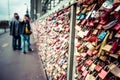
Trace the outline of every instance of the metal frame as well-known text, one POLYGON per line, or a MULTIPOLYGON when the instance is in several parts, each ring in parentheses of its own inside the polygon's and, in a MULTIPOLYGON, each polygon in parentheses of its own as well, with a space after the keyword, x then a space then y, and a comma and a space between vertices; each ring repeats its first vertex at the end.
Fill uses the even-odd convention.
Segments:
POLYGON ((67 76, 67 80, 74 80, 73 74, 74 74, 73 68, 74 58, 74 44, 75 34, 75 30, 76 16, 76 4, 73 4, 71 7, 71 16, 70 20, 71 18, 70 25, 70 33, 69 46, 69 53, 68 62, 68 66, 67 71, 68 69, 67 76))
POLYGON ((76 16, 76 2, 78 1, 74 0, 64 0, 58 4, 55 8, 44 15, 35 21, 34 22, 38 21, 39 20, 43 19, 50 15, 56 13, 54 12, 59 12, 57 11, 64 9, 62 8, 66 8, 70 6, 71 8, 71 15, 70 30, 70 38, 69 41, 70 39, 69 44, 69 50, 68 63, 67 76, 67 80, 74 80, 74 74, 73 76, 74 72, 74 64, 73 66, 74 62, 74 44, 75 34, 75 30, 76 16))
POLYGON ((62 1, 53 9, 42 16, 35 21, 43 19, 48 16, 56 12, 59 12, 57 11, 64 9, 62 8, 66 8, 70 6, 71 6, 77 2, 76 0, 64 0, 62 1))

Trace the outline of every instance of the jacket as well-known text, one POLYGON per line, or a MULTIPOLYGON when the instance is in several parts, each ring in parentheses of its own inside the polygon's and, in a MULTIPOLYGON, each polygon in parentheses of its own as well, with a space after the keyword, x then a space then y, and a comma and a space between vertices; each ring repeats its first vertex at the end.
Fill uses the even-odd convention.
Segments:
POLYGON ((9 24, 10 30, 10 35, 15 36, 19 36, 20 34, 20 29, 19 31, 20 24, 19 20, 15 19, 12 19, 12 21, 10 21, 10 26, 9 24))
POLYGON ((31 30, 30 23, 29 21, 22 21, 24 22, 20 22, 20 34, 26 34, 25 31, 26 23, 28 26, 28 30, 30 31, 31 30))

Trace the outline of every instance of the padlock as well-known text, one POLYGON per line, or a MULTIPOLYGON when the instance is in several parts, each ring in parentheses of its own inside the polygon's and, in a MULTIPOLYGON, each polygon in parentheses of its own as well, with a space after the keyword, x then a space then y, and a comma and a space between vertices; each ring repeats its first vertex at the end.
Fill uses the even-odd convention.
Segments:
POLYGON ((103 67, 99 65, 101 64, 98 64, 95 66, 95 69, 98 73, 102 68, 103 67))
POLYGON ((109 20, 110 16, 110 13, 109 13, 105 11, 101 14, 100 19, 100 24, 103 25, 107 24, 109 20))
POLYGON ((97 35, 98 31, 96 28, 92 33, 93 35, 97 35))
POLYGON ((87 69, 86 71, 85 69, 82 74, 82 76, 86 77, 88 73, 87 69))
POLYGON ((81 57, 80 56, 76 56, 77 63, 78 62, 82 61, 81 60, 81 57))
POLYGON ((119 39, 118 39, 112 44, 112 48, 110 49, 110 53, 114 53, 116 50, 119 44, 119 39))
POLYGON ((87 53, 90 57, 91 56, 93 55, 93 51, 92 50, 88 50, 87 53))
POLYGON ((112 47, 112 45, 107 44, 101 49, 108 52, 110 52, 110 50, 112 47))
POLYGON ((87 48, 90 50, 94 50, 96 48, 92 45, 93 44, 89 42, 87 43, 86 44, 87 48))
POLYGON ((102 31, 98 37, 98 39, 103 40, 107 33, 103 31, 103 33, 102 31))
POLYGON ((82 57, 86 57, 87 55, 87 53, 80 53, 80 54, 82 57))
POLYGON ((98 50, 95 49, 95 51, 94 49, 92 54, 95 55, 98 53, 98 50))
POLYGON ((88 67, 89 66, 94 62, 90 59, 89 59, 85 61, 85 63, 88 67))
POLYGON ((94 64, 93 62, 92 65, 88 68, 92 71, 94 71, 94 70, 96 66, 95 62, 94 64))
POLYGON ((91 36, 89 39, 90 42, 93 42, 97 40, 97 36, 91 36))
POLYGON ((106 30, 111 28, 117 24, 117 20, 112 20, 114 21, 109 22, 107 25, 103 26, 103 30, 104 28, 106 30))
POLYGON ((116 38, 120 38, 120 29, 115 35, 116 38))
POLYGON ((94 75, 97 73, 95 72, 91 72, 93 73, 89 72, 86 77, 85 80, 97 80, 98 76, 99 75, 94 75))
POLYGON ((106 67, 105 65, 104 69, 101 70, 98 74, 98 75, 102 80, 106 78, 106 77, 110 71, 110 70, 107 65, 106 67))

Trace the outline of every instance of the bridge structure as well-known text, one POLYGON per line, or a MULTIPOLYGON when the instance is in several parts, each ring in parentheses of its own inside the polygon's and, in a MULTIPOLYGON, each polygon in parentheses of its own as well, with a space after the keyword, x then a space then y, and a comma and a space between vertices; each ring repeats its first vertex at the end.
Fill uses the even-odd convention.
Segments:
POLYGON ((31 6, 30 5, 31 9, 30 14, 31 14, 31 18, 33 21, 37 19, 43 15, 51 10, 55 7, 61 2, 64 0, 30 0, 31 6))

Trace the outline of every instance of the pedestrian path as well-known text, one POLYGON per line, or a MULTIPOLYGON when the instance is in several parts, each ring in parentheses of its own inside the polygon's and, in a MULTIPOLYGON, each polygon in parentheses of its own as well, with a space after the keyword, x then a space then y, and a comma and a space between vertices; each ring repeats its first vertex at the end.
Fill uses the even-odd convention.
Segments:
POLYGON ((5 33, 9 31, 9 29, 6 29, 6 32, 5 31, 4 29, 0 29, 0 35, 4 34, 5 33))
POLYGON ((45 74, 43 70, 42 64, 39 57, 38 57, 35 47, 33 40, 32 43, 32 48, 35 50, 32 52, 27 52, 27 54, 21 54, 21 51, 15 50, 17 51, 13 51, 11 45, 12 40, 10 35, 9 37, 9 33, 5 33, 5 34, 0 35, 0 80, 46 80, 46 78, 45 74))

